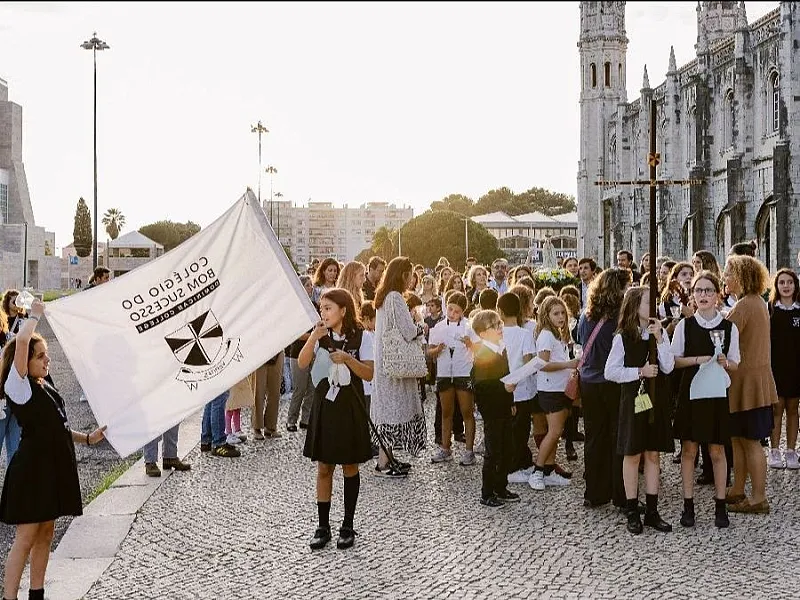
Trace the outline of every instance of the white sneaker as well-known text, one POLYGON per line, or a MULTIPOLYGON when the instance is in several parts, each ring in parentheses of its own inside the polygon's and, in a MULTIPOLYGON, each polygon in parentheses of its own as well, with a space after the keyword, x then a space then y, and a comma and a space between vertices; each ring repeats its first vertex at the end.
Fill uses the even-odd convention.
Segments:
POLYGON ((462 456, 459 464, 462 466, 471 466, 476 464, 476 460, 475 456, 474 451, 467 450, 462 456))
POLYGON ((475 445, 474 448, 474 453, 481 456, 485 455, 485 444, 484 440, 481 440, 481 442, 475 445))
POLYGON ((784 469, 783 457, 780 449, 774 448, 769 451, 768 462, 768 467, 776 469, 784 469))
POLYGON ((440 463, 452 460, 452 450, 447 450, 441 447, 432 455, 431 460, 432 463, 440 463))
POLYGON ((230 445, 234 445, 242 443, 242 441, 238 436, 233 433, 232 433, 228 435, 226 439, 226 443, 230 445))
POLYGON ((800 469, 800 460, 798 460, 798 456, 795 450, 787 449, 784 454, 784 457, 786 462, 786 466, 788 469, 795 470, 800 469))
POLYGON ((87 402, 87 398, 86 397, 82 392, 79 397, 78 401, 82 403, 85 402, 87 402))
POLYGON ((536 470, 531 473, 528 481, 529 485, 532 489, 540 491, 545 489, 546 485, 545 484, 543 471, 536 470))
POLYGON ((508 483, 528 483, 533 469, 522 469, 512 473, 507 476, 508 483))
POLYGON ((566 486, 570 484, 570 480, 553 471, 550 474, 543 477, 544 483, 547 486, 555 487, 566 486))

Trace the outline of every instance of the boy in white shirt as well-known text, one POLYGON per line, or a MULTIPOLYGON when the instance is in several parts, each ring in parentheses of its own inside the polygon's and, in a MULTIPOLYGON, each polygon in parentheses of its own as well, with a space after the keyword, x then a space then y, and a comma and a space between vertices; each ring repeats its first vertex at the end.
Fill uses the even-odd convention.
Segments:
MULTIPOLYGON (((536 394, 535 374, 519 382, 514 391, 514 404, 516 412, 512 419, 511 440, 511 450, 508 483, 528 483, 532 471, 533 459, 528 443, 531 431, 531 412, 533 399, 536 394)), ((507 292, 498 297, 497 310, 504 324, 502 335, 508 358, 510 373, 519 368, 536 356, 535 342, 531 330, 520 326, 521 314, 521 301, 515 293, 507 292)))
POLYGON ((442 427, 441 446, 430 459, 434 464, 452 460, 451 441, 454 407, 457 399, 462 414, 465 428, 465 437, 466 451, 459 463, 464 466, 474 465, 476 461, 473 449, 475 434, 474 405, 472 383, 470 378, 473 362, 472 345, 472 331, 468 320, 464 314, 467 307, 467 297, 462 292, 453 292, 447 299, 447 317, 438 323, 429 333, 428 355, 437 360, 437 372, 436 385, 442 412, 442 427))

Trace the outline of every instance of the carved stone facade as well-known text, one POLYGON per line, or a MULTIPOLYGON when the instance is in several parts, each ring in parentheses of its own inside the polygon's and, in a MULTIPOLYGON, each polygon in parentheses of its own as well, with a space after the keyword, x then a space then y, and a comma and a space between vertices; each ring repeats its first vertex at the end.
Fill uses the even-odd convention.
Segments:
POLYGON ((616 251, 628 248, 637 257, 647 251, 649 232, 649 191, 647 187, 594 185, 599 180, 639 180, 648 178, 647 155, 649 148, 650 102, 657 103, 657 149, 661 156, 658 179, 703 179, 703 185, 664 186, 657 191, 658 254, 683 259, 701 249, 711 250, 722 261, 733 243, 757 239, 760 257, 772 271, 783 266, 793 266, 800 246, 800 228, 790 224, 800 222, 800 111, 795 105, 800 96, 800 2, 784 2, 756 22, 748 25, 744 2, 698 2, 696 58, 678 69, 671 48, 665 82, 652 89, 646 67, 640 97, 629 104, 625 88, 626 59, 625 2, 581 2, 581 36, 578 44, 581 60, 581 148, 578 172, 578 254, 596 257, 601 265, 614 264, 616 251))

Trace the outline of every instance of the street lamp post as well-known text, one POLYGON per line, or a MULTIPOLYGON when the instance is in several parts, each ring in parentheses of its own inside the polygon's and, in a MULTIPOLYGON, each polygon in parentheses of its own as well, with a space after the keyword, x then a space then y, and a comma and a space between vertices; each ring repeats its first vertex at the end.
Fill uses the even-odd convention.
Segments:
POLYGON ((278 238, 279 242, 280 242, 281 227, 280 212, 281 205, 280 200, 284 195, 280 192, 274 192, 274 196, 279 199, 277 214, 277 229, 276 234, 278 238))
POLYGON ((273 177, 278 171, 274 166, 270 165, 265 169, 265 172, 270 174, 270 225, 274 224, 273 223, 273 177))
POLYGON ((269 133, 268 129, 262 125, 260 119, 256 125, 251 126, 251 132, 258 134, 258 156, 259 166, 258 189, 258 199, 260 205, 261 203, 261 187, 262 155, 262 142, 261 144, 262 133, 269 133))
POLYGON ((83 42, 80 47, 86 50, 92 50, 93 54, 94 80, 94 177, 93 233, 93 267, 96 268, 98 263, 98 201, 97 197, 98 179, 97 140, 97 69, 96 54, 98 50, 100 51, 110 49, 110 46, 105 42, 97 37, 97 33, 95 31, 91 39, 83 42))
POLYGON ((469 256, 469 239, 468 226, 470 219, 469 217, 465 217, 461 219, 465 222, 465 264, 466 266, 469 256))

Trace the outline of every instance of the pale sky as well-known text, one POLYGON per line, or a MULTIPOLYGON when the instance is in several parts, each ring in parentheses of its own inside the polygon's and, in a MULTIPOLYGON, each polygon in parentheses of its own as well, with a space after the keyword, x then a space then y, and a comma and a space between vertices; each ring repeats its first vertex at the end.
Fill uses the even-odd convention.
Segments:
MULTIPOLYGON (((293 202, 324 201, 355 206, 370 201, 388 201, 413 207, 416 216, 449 193, 462 193, 476 200, 490 189, 507 186, 517 193, 535 186, 575 196, 579 133, 579 3, 231 3, 56 3, 0 2, 0 77, 9 83, 9 99, 23 106, 24 127, 23 156, 37 223, 56 233, 57 249, 71 242, 76 201, 83 195, 91 210, 93 199, 92 126, 92 56, 79 45, 96 31, 112 48, 98 54, 98 214, 114 206, 128 217, 123 233, 161 219, 209 224, 258 181, 258 138, 249 128, 259 120, 271 131, 262 136, 262 166, 275 165, 274 189, 293 202)), ((628 101, 638 98, 645 63, 653 88, 664 80, 671 44, 679 66, 693 59, 696 36, 696 2, 629 2, 626 13, 628 101)), ((777 2, 747 2, 750 23, 778 6, 777 2)), ((269 198, 269 175, 262 175, 262 198, 269 198)))

